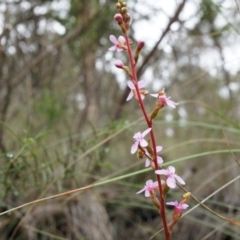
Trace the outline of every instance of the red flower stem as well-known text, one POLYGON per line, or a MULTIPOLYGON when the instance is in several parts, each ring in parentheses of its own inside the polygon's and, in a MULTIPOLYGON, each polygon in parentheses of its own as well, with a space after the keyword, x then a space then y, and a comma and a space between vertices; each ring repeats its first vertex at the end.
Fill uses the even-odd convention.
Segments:
POLYGON ((127 50, 130 62, 132 72, 133 82, 134 83, 137 94, 139 101, 139 103, 143 113, 148 126, 150 127, 151 123, 151 121, 149 119, 145 109, 142 101, 141 98, 138 86, 137 84, 138 82, 136 71, 135 63, 133 59, 132 51, 131 50, 129 38, 127 34, 125 34, 125 37, 127 45, 127 50))
MULTIPOLYGON (((152 128, 152 121, 148 116, 144 106, 138 86, 138 81, 136 71, 135 63, 133 58, 132 51, 130 45, 129 37, 128 36, 126 32, 125 36, 127 47, 127 51, 129 58, 130 63, 132 72, 132 78, 136 91, 139 104, 145 118, 147 124, 149 128, 152 128)), ((170 240, 170 233, 168 227, 166 216, 165 207, 165 201, 163 195, 163 191, 161 183, 161 179, 160 175, 156 175, 160 194, 160 198, 161 206, 159 210, 160 214, 162 218, 165 236, 165 240, 170 240)), ((154 154, 154 158, 153 159, 156 171, 159 167, 157 161, 156 143, 154 134, 153 129, 152 129, 150 133, 151 140, 154 154)))

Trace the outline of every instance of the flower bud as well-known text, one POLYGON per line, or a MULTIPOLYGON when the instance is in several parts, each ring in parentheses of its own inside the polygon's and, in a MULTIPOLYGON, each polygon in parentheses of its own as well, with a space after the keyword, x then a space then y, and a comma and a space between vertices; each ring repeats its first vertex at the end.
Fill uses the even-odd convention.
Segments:
POLYGON ((137 46, 137 50, 140 52, 144 46, 146 44, 142 41, 139 41, 137 46))
POLYGON ((122 7, 121 9, 121 13, 124 14, 128 13, 127 12, 127 8, 126 7, 122 7))
POLYGON ((152 112, 150 116, 150 117, 152 120, 157 116, 159 111, 161 107, 156 106, 154 110, 152 112))
POLYGON ((121 8, 121 4, 118 2, 116 5, 116 9, 120 10, 121 8))
POLYGON ((124 65, 122 61, 118 60, 117 59, 117 63, 116 61, 114 65, 118 68, 123 69, 124 67, 124 65))
POLYGON ((160 201, 159 200, 156 196, 156 193, 153 191, 150 192, 150 193, 152 201, 157 208, 160 209, 161 207, 160 201))
POLYGON ((122 7, 126 7, 127 6, 126 2, 122 2, 122 7))
POLYGON ((123 18, 121 14, 119 13, 117 13, 116 15, 115 13, 114 20, 118 22, 118 24, 122 24, 123 22, 123 18))
POLYGON ((125 14, 124 15, 124 22, 130 22, 131 16, 128 12, 125 14))
POLYGON ((147 152, 152 156, 153 155, 153 151, 151 147, 149 146, 150 142, 149 140, 148 142, 148 146, 146 146, 147 152))
POLYGON ((163 197, 165 198, 170 189, 166 183, 164 183, 163 186, 163 197))
POLYGON ((137 48, 136 48, 134 56, 135 64, 137 64, 139 56, 139 54, 141 50, 144 46, 144 42, 143 41, 139 41, 141 42, 138 42, 137 48))
POLYGON ((132 73, 128 67, 126 66, 124 66, 123 69, 127 74, 130 78, 131 80, 133 78, 132 73))

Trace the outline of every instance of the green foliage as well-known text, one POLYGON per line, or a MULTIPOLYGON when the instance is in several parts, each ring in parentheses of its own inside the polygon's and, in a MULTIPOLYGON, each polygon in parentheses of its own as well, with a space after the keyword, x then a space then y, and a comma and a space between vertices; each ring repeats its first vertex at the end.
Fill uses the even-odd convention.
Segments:
POLYGON ((42 117, 47 125, 51 125, 55 123, 61 119, 64 115, 64 109, 65 107, 63 103, 61 104, 60 98, 54 95, 53 94, 53 93, 48 90, 43 90, 42 95, 40 97, 33 102, 36 113, 42 117))

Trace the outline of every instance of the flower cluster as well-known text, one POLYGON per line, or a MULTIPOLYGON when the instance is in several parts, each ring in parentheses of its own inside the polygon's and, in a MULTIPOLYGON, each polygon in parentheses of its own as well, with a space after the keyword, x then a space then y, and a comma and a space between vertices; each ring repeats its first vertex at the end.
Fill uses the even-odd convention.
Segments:
MULTIPOLYGON (((146 157, 145 163, 145 167, 152 167, 156 175, 157 181, 154 181, 150 179, 146 181, 145 185, 137 194, 145 192, 145 197, 151 197, 154 204, 160 211, 166 235, 169 233, 168 224, 166 223, 165 208, 164 209, 166 195, 170 189, 176 188, 177 184, 185 185, 185 181, 178 175, 176 173, 175 167, 170 166, 166 169, 162 169, 163 159, 157 154, 164 148, 161 146, 157 146, 154 133, 153 125, 153 121, 157 116, 160 109, 167 105, 172 108, 176 108, 178 104, 170 99, 166 94, 164 90, 162 90, 157 93, 152 93, 148 95, 157 99, 155 106, 150 115, 148 115, 144 105, 144 99, 149 92, 145 89, 146 85, 147 85, 145 80, 138 80, 136 73, 136 65, 138 61, 139 55, 144 46, 144 41, 139 41, 133 55, 131 47, 132 41, 129 39, 128 34, 129 26, 131 17, 127 10, 127 4, 122 0, 118 0, 117 7, 118 13, 114 16, 114 20, 118 23, 124 36, 115 37, 114 35, 110 35, 109 39, 113 44, 113 46, 109 48, 109 51, 118 51, 116 52, 126 51, 130 62, 130 67, 126 66, 122 61, 118 60, 114 65, 118 68, 124 70, 128 77, 127 85, 130 90, 130 92, 126 100, 129 101, 134 98, 138 103, 143 114, 148 128, 142 132, 136 132, 133 136, 133 143, 130 150, 131 154, 137 154, 138 158, 146 157), (160 194, 160 199, 157 198, 157 190, 160 194), (149 133, 150 139, 146 140, 145 138, 149 133), (164 180, 160 179, 162 174, 165 178, 164 180)), ((173 221, 171 227, 175 226, 174 225, 181 216, 183 210, 189 206, 185 203, 189 198, 188 194, 181 202, 175 201, 168 202, 165 204, 174 206, 175 210, 174 211, 173 221)))

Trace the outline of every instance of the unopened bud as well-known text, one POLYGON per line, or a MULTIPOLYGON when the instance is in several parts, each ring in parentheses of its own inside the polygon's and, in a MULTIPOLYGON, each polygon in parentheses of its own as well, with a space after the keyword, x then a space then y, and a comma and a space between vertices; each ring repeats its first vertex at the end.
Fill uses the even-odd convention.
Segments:
POLYGON ((121 8, 121 4, 118 2, 116 5, 116 9, 120 10, 121 8))
POLYGON ((161 209, 161 205, 159 200, 156 196, 156 193, 154 191, 150 191, 150 193, 152 201, 157 208, 160 209, 161 209))
POLYGON ((123 22, 123 18, 121 14, 119 13, 117 13, 116 15, 115 13, 114 20, 118 22, 118 24, 122 24, 123 22))
POLYGON ((126 2, 122 2, 122 6, 125 7, 127 6, 126 2))
POLYGON ((117 60, 114 64, 117 68, 123 69, 132 80, 132 74, 128 66, 125 66, 121 60, 117 60))
POLYGON ((133 78, 132 73, 128 67, 126 66, 124 66, 123 69, 128 75, 130 78, 131 80, 133 78))
POLYGON ((128 22, 129 24, 131 17, 131 15, 127 12, 128 13, 124 14, 124 22, 128 22))
POLYGON ((142 41, 139 41, 137 46, 137 50, 140 52, 144 46, 146 44, 142 41))
POLYGON ((126 7, 122 7, 121 9, 121 13, 124 14, 128 13, 127 12, 127 8, 126 7))
POLYGON ((146 148, 148 152, 152 157, 153 154, 153 150, 152 149, 149 145, 149 143, 146 147, 146 148))
POLYGON ((123 69, 124 67, 124 65, 122 61, 118 60, 117 63, 116 61, 114 65, 118 68, 123 69))
POLYGON ((170 189, 166 183, 164 183, 163 186, 163 194, 164 198, 165 198, 170 189))
POLYGON ((159 114, 158 113, 161 107, 157 106, 156 106, 154 110, 152 112, 150 116, 150 117, 152 120, 156 118, 155 117, 159 114))
POLYGON ((134 56, 135 64, 137 64, 139 56, 139 54, 141 50, 144 46, 144 42, 143 41, 139 41, 141 42, 138 42, 137 48, 136 48, 134 56))

